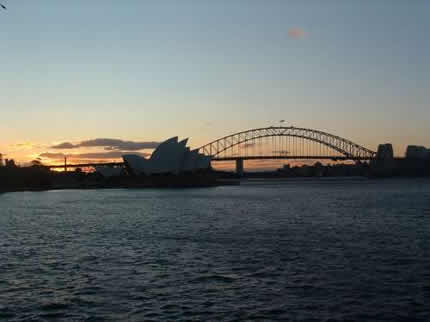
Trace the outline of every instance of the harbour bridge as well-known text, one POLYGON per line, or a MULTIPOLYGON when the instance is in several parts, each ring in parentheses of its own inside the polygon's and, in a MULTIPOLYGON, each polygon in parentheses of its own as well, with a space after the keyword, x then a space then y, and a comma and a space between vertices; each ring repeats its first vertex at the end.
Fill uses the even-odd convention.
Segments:
POLYGON ((199 152, 212 157, 212 161, 236 161, 236 172, 241 173, 243 170, 243 160, 272 160, 276 159, 319 160, 331 160, 335 161, 340 160, 366 161, 376 158, 376 152, 370 150, 362 146, 344 138, 325 132, 313 129, 294 127, 271 126, 271 127, 253 129, 226 136, 211 142, 199 148, 199 152))
MULTIPOLYGON (((340 160, 367 161, 376 158, 376 152, 370 150, 362 146, 344 138, 322 131, 311 129, 291 126, 287 127, 279 126, 252 129, 225 136, 200 147, 198 151, 203 154, 212 157, 212 162, 231 161, 236 161, 236 171, 239 173, 243 172, 243 166, 244 160, 274 160, 279 159, 316 160, 331 160, 335 161, 340 160)), ((89 167, 102 164, 100 163, 89 163, 85 164, 47 166, 50 168, 66 168, 89 167)), ((109 163, 104 165, 115 166, 120 165, 123 163, 109 163)))

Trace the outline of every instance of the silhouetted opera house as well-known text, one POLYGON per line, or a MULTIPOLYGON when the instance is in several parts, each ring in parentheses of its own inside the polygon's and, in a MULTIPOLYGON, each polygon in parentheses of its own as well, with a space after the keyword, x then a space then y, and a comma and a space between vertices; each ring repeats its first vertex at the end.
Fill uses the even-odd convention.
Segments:
MULTIPOLYGON (((188 138, 178 142, 178 137, 173 137, 163 142, 157 147, 148 159, 136 154, 126 154, 122 156, 126 169, 130 174, 139 175, 177 174, 184 173, 192 173, 201 170, 210 168, 211 157, 199 153, 198 150, 190 150, 190 148, 186 146, 188 138)), ((120 175, 122 168, 100 167, 96 167, 96 170, 104 176, 108 177, 120 175)))

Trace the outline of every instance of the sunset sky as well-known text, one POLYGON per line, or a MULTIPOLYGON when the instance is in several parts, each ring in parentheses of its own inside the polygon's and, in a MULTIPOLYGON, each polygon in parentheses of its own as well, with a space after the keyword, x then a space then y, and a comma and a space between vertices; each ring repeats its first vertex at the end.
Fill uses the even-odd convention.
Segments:
POLYGON ((47 164, 63 153, 76 154, 77 159, 94 160, 115 159, 124 151, 148 153, 155 143, 173 136, 190 137, 189 146, 197 147, 225 135, 247 129, 275 125, 283 118, 288 125, 318 129, 344 137, 374 150, 379 143, 393 142, 396 154, 402 155, 407 144, 430 146, 430 35, 430 1, 365 0, 355 1, 323 0, 307 1, 267 0, 174 0, 144 1, 78 0, 70 1, 48 0, 0 0, 8 9, 0 11, 0 153, 23 164, 41 155, 47 164))

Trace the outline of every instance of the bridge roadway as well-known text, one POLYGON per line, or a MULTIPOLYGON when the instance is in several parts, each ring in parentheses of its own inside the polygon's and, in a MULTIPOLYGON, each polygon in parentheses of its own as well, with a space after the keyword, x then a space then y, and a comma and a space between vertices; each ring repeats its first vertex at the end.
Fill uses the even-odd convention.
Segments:
MULTIPOLYGON (((343 161, 347 160, 356 161, 368 161, 372 159, 368 157, 357 157, 335 156, 241 156, 239 157, 221 157, 212 159, 213 162, 234 161, 238 161, 242 162, 246 160, 277 160, 284 159, 309 160, 322 160, 343 161)), ((118 166, 122 166, 125 164, 122 162, 110 162, 106 163, 89 163, 71 164, 51 165, 47 165, 46 168, 51 169, 71 169, 91 167, 100 166, 107 166, 111 167, 118 166)))
POLYGON ((238 157, 218 157, 212 158, 212 161, 226 161, 249 160, 269 160, 288 159, 292 159, 313 160, 330 160, 334 161, 341 160, 364 161, 374 159, 369 157, 357 157, 335 156, 240 156, 238 157))

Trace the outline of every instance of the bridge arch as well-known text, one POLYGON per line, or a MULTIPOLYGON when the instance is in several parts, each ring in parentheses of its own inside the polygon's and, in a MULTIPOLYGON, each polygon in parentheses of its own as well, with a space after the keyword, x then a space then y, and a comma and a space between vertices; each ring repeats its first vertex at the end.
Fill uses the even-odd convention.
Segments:
POLYGON ((292 137, 314 142, 327 147, 341 154, 346 159, 374 159, 377 153, 362 146, 344 138, 325 132, 318 130, 289 126, 291 127, 271 127, 252 129, 225 136, 202 146, 198 149, 200 153, 211 156, 216 159, 224 152, 237 146, 263 138, 272 137, 292 137))

